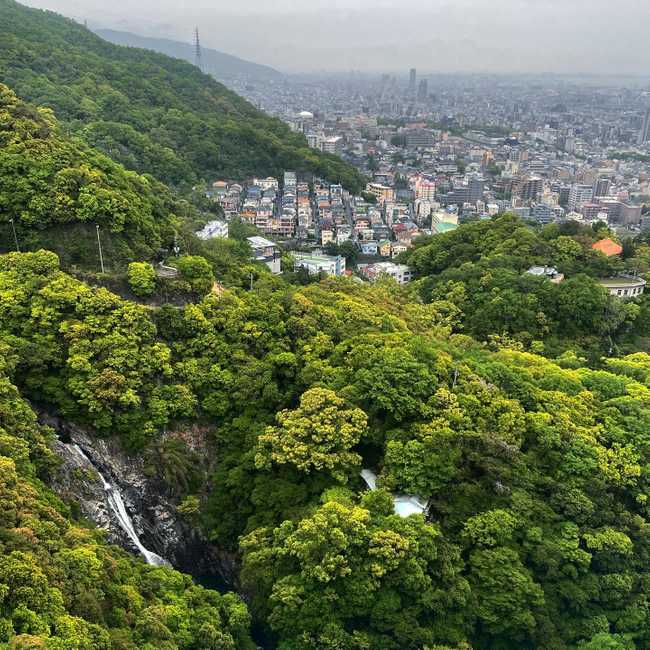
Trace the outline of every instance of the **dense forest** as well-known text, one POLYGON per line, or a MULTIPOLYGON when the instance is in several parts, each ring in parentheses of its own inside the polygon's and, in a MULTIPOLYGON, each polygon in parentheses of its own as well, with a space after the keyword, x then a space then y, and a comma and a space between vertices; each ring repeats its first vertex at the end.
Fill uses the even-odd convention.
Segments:
POLYGON ((650 246, 641 238, 636 242, 626 240, 622 256, 607 257, 592 248, 592 244, 612 234, 606 228, 597 230, 574 223, 556 224, 534 228, 512 215, 503 215, 494 220, 468 224, 450 233, 417 239, 413 249, 404 254, 404 261, 413 267, 419 279, 417 285, 420 297, 425 301, 448 300, 456 306, 462 315, 456 329, 485 341, 496 336, 511 338, 527 348, 553 357, 570 350, 596 361, 602 355, 617 352, 650 351, 650 296, 645 295, 635 302, 625 302, 611 297, 598 281, 624 272, 647 273, 650 269, 650 246), (552 267, 565 278, 560 284, 525 272, 532 266, 552 267))
POLYGON ((66 135, 50 109, 36 108, 19 100, 7 86, 0 84, 0 240, 0 253, 12 250, 15 246, 9 223, 12 219, 23 248, 32 249, 43 247, 55 250, 61 254, 66 265, 78 263, 86 266, 97 261, 95 226, 100 226, 108 260, 152 259, 163 245, 169 246, 176 233, 182 233, 197 215, 191 205, 179 200, 163 183, 127 170, 77 137, 66 135))
POLYGON ((200 241, 193 232, 212 215, 213 206, 203 206, 200 201, 188 201, 151 176, 129 171, 76 136, 66 133, 50 109, 35 107, 19 99, 11 89, 0 82, 0 253, 16 250, 16 239, 20 249, 33 251, 42 248, 55 251, 66 268, 99 269, 100 265, 96 227, 99 226, 105 266, 109 272, 124 271, 128 263, 165 257, 176 243, 186 253, 198 253, 206 257, 227 283, 239 283, 252 272, 259 273, 261 269, 249 267, 250 252, 244 240, 256 230, 234 220, 231 224, 232 239, 200 241))
POLYGON ((568 224, 534 227, 508 214, 462 226, 452 233, 421 238, 404 257, 417 276, 407 287, 381 277, 373 286, 354 278, 323 278, 287 271, 278 277, 250 260, 249 226, 233 218, 228 239, 200 242, 191 232, 208 214, 178 194, 203 179, 308 170, 358 189, 363 178, 339 160, 308 150, 304 141, 191 66, 155 53, 110 45, 68 19, 0 0, 0 322, 0 647, 9 650, 252 650, 256 647, 284 650, 644 650, 650 644, 650 295, 625 301, 609 296, 598 280, 627 271, 650 273, 650 241, 624 241, 622 255, 608 258, 591 246, 611 232, 568 224), (82 517, 78 501, 53 491, 62 460, 46 415, 75 426, 97 444, 106 441, 135 458, 203 545, 228 556, 232 570, 228 588, 165 566, 151 566, 107 542, 107 534, 82 517), (179 240, 183 244, 173 277, 160 277, 151 262, 179 240), (531 265, 551 266, 566 277, 559 283, 526 273, 531 265), (108 273, 97 274, 96 225, 109 263, 108 273), (406 500, 419 506, 409 514, 397 507, 406 500))
POLYGON ((37 425, 36 416, 10 380, 16 358, 4 340, 0 345, 0 647, 13 649, 92 650, 119 650, 190 648, 256 648, 249 636, 250 617, 244 603, 234 594, 221 595, 192 583, 191 579, 168 568, 152 568, 115 547, 108 546, 99 533, 73 521, 69 507, 58 499, 46 485, 57 464, 57 459, 47 445, 52 432, 37 425))
POLYGON ((182 186, 219 177, 237 179, 255 176, 278 175, 285 169, 315 173, 359 192, 363 184, 363 176, 339 158, 310 149, 303 135, 291 133, 285 124, 264 114, 189 63, 147 50, 119 46, 106 42, 79 24, 56 14, 25 7, 11 0, 0 0, 0 80, 13 89, 21 98, 37 105, 52 108, 69 129, 132 171, 150 174, 171 185, 182 186))
MULTIPOLYGON (((86 285, 61 271, 55 254, 44 252, 0 257, 0 340, 5 343, 10 376, 27 398, 36 399, 100 435, 119 435, 126 446, 146 452, 162 430, 180 432, 193 421, 208 428, 215 451, 207 487, 182 477, 192 470, 191 453, 160 454, 160 474, 169 478, 183 503, 196 502, 198 523, 219 544, 236 552, 242 560, 241 581, 255 621, 263 626, 269 648, 645 648, 650 644, 647 507, 650 416, 650 356, 644 353, 607 359, 592 367, 575 353, 551 360, 524 351, 517 341, 481 343, 455 332, 462 314, 450 301, 418 302, 410 291, 387 280, 372 287, 334 278, 299 288, 262 275, 253 290, 232 289, 181 307, 147 308, 86 285), (427 514, 403 518, 393 513, 392 493, 417 494, 429 504, 427 514), (380 489, 369 493, 358 474, 363 467, 376 471, 380 489)), ((19 605, 10 596, 5 617, 20 620, 19 605)), ((170 641, 176 647, 223 647, 170 641)))

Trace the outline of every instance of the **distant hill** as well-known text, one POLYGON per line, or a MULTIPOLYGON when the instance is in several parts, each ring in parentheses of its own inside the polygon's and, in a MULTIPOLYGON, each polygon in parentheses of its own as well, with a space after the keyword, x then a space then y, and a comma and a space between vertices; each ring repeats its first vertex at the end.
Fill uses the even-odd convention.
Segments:
POLYGON ((2 81, 15 90, 20 97, 33 104, 52 108, 66 127, 131 170, 150 174, 167 183, 183 187, 218 178, 244 179, 252 176, 281 174, 284 169, 294 169, 300 173, 312 173, 343 184, 353 191, 360 191, 366 180, 357 170, 337 157, 312 150, 302 134, 292 133, 286 124, 265 114, 189 63, 153 51, 119 46, 106 41, 76 22, 51 12, 28 8, 11 0, 0 0, 0 68, 2 81))
MULTIPOLYGON (((244 76, 253 79, 277 79, 283 77, 282 73, 268 66, 251 62, 213 49, 202 47, 201 53, 204 71, 222 80, 244 76)), ((146 37, 132 33, 107 29, 97 29, 93 31, 104 39, 114 44, 151 50, 192 63, 196 62, 192 44, 166 39, 146 37)))

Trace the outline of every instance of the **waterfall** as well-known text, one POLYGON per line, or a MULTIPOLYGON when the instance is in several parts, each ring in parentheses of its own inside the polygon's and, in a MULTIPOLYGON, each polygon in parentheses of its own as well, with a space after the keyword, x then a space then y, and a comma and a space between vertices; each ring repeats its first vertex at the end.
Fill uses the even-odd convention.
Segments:
POLYGON ((133 523, 127 511, 123 500, 119 490, 108 482, 103 475, 92 463, 85 453, 76 443, 71 446, 85 463, 90 465, 94 468, 102 482, 108 503, 116 518, 120 526, 147 561, 148 564, 155 566, 169 566, 169 563, 163 558, 143 546, 135 530, 133 523))
POLYGON ((377 490, 376 483, 377 477, 375 473, 368 469, 363 469, 361 472, 361 476, 368 486, 371 491, 377 490))
MULTIPOLYGON (((428 504, 421 497, 414 495, 393 495, 394 512, 401 517, 407 517, 413 514, 420 514, 425 513, 428 504)), ((377 489, 377 475, 369 469, 363 469, 360 474, 370 490, 373 491, 377 489)))

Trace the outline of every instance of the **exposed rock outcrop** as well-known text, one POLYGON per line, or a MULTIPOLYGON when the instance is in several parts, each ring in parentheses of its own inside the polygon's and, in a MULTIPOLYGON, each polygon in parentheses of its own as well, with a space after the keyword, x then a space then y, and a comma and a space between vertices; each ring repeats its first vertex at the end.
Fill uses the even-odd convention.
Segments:
POLYGON ((237 587, 237 567, 235 558, 210 544, 201 533, 177 514, 174 500, 170 498, 161 482, 145 475, 143 458, 127 454, 116 439, 95 438, 81 428, 48 414, 41 414, 40 421, 53 428, 59 436, 52 446, 63 462, 51 486, 67 501, 77 505, 82 515, 107 532, 107 539, 139 555, 141 551, 127 532, 112 508, 100 473, 119 493, 141 544, 179 570, 190 574, 213 587, 237 587))

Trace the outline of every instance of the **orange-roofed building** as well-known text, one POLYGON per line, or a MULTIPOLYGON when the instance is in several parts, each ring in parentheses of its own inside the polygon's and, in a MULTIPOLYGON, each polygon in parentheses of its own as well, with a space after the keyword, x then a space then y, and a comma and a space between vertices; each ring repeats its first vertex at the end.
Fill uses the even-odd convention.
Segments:
POLYGON ((622 250, 622 246, 610 239, 604 239, 597 242, 592 245, 592 249, 599 251, 606 255, 608 257, 621 254, 622 250))

